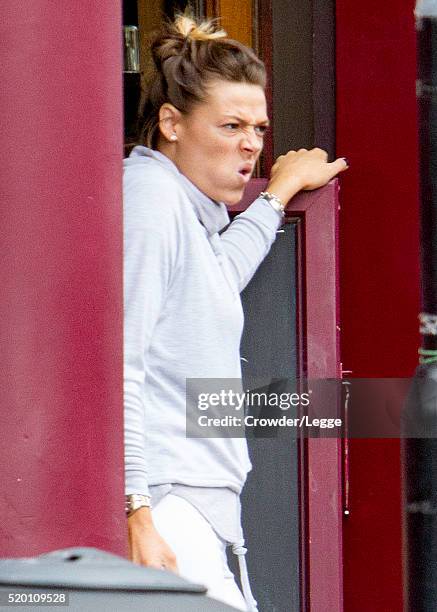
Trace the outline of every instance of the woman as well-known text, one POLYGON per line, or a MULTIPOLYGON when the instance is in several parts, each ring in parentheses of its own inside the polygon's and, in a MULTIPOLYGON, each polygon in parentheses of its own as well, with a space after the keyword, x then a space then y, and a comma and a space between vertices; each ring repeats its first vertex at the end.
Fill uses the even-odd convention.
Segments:
POLYGON ((151 46, 156 70, 144 107, 143 146, 136 146, 125 163, 124 186, 125 210, 125 397, 126 487, 130 551, 133 562, 180 572, 182 576, 208 586, 208 594, 243 610, 256 609, 247 578, 240 518, 239 496, 250 467, 245 438, 187 438, 185 431, 185 386, 187 378, 241 378, 239 347, 243 324, 240 294, 271 247, 283 218, 283 207, 299 190, 319 188, 348 166, 343 158, 328 164, 327 154, 319 149, 292 151, 276 160, 267 190, 230 224, 226 206, 239 202, 263 147, 263 138, 269 123, 266 108, 264 66, 254 53, 208 23, 198 24, 189 17, 179 16, 173 24, 167 24, 151 46), (225 549, 230 542, 239 559, 244 599, 227 567, 225 549))

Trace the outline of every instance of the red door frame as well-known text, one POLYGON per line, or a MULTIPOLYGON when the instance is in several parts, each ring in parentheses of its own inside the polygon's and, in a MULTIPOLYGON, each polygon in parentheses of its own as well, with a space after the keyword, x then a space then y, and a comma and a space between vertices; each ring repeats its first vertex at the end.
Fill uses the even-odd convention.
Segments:
MULTIPOLYGON (((337 108, 337 151, 348 157, 351 167, 342 179, 341 258, 342 359, 345 367, 357 377, 410 377, 417 363, 419 294, 418 188, 416 101, 415 95, 416 61, 414 15, 414 0, 369 0, 360 3, 336 0, 337 108)), ((399 612, 402 608, 402 577, 400 453, 398 440, 352 440, 350 447, 350 514, 344 529, 345 577, 345 609, 357 612, 399 612)))
MULTIPOLYGON (((339 345, 338 246, 338 181, 334 180, 325 187, 316 191, 297 194, 287 210, 287 219, 299 218, 302 228, 299 238, 301 242, 299 252, 304 256, 297 266, 302 270, 302 294, 299 298, 303 306, 303 317, 299 323, 298 336, 303 343, 303 351, 306 362, 302 367, 309 379, 338 378, 341 374, 339 345)), ((302 540, 302 609, 310 612, 343 611, 342 516, 341 474, 342 466, 341 439, 309 439, 303 441, 302 449, 301 476, 302 497, 300 501, 301 533, 305 534, 302 540)), ((248 185, 243 199, 238 206, 232 207, 231 212, 242 212, 266 186, 267 179, 253 179, 248 185)))

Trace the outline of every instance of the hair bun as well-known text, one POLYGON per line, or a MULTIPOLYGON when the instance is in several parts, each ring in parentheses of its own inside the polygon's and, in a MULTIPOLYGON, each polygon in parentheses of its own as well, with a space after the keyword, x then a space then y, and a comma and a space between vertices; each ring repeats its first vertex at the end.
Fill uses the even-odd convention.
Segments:
POLYGON ((191 17, 185 14, 181 14, 176 17, 174 24, 175 28, 180 35, 191 40, 197 40, 201 41, 214 40, 227 37, 227 33, 222 29, 217 29, 216 25, 213 20, 209 20, 198 23, 191 17))
POLYGON ((166 61, 170 58, 180 58, 184 53, 191 42, 196 41, 213 41, 227 38, 227 33, 222 29, 218 29, 215 20, 206 20, 198 24, 193 17, 188 14, 179 14, 173 22, 164 23, 160 31, 152 43, 151 47, 152 57, 156 67, 161 72, 166 61))

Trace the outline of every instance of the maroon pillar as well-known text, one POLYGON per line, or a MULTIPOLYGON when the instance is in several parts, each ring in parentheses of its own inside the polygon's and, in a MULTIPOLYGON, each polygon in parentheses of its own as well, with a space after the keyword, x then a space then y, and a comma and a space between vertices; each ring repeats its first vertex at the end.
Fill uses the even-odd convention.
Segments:
POLYGON ((0 68, 2 93, 0 104, 1 127, 0 310, 0 428, 2 440, 0 447, 0 556, 32 555, 72 545, 94 546, 123 555, 125 551, 125 524, 123 511, 122 392, 122 210, 121 189, 122 128, 121 3, 114 0, 60 2, 36 0, 25 5, 13 1, 2 6, 0 68))
MULTIPOLYGON (((346 0, 338 0, 336 4, 337 86, 337 151, 349 158, 350 170, 342 176, 340 247, 342 334, 342 361, 345 370, 353 370, 353 377, 408 377, 414 374, 420 342, 417 314, 420 310, 417 137, 415 80, 416 66, 414 15, 414 0, 369 0, 357 3, 346 0)), ((344 522, 345 611, 357 612, 398 612, 402 611, 401 484, 399 439, 354 439, 349 444, 349 465, 350 515, 344 522)))

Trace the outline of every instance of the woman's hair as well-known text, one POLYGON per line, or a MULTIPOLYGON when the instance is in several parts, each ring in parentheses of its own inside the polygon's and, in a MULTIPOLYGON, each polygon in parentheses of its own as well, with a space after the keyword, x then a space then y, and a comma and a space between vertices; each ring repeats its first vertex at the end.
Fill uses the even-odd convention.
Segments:
POLYGON ((188 113, 194 104, 201 102, 206 98, 208 82, 215 79, 259 85, 264 89, 266 84, 266 74, 264 64, 251 49, 237 41, 228 38, 225 31, 217 28, 213 21, 196 22, 191 16, 179 15, 174 22, 165 23, 160 31, 152 41, 151 50, 155 69, 146 88, 146 95, 139 121, 140 140, 150 147, 156 148, 158 139, 159 109, 166 102, 170 103, 183 113, 188 113))

